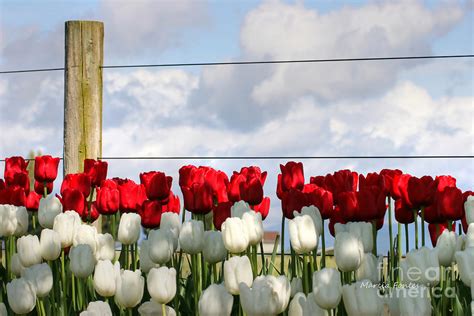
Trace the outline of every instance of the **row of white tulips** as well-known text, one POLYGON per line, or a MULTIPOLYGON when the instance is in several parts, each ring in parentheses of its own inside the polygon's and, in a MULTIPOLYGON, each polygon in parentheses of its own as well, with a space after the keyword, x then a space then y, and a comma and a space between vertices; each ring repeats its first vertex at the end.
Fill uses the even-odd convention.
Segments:
MULTIPOLYGON (((383 258, 372 254, 374 244, 372 223, 337 224, 334 252, 337 269, 325 267, 308 271, 307 257, 318 249, 319 238, 324 229, 317 207, 305 207, 289 222, 290 244, 295 253, 303 258, 303 272, 276 276, 257 273, 256 246, 262 241, 263 229, 261 215, 251 210, 245 202, 238 202, 232 207, 231 216, 222 225, 222 231, 206 230, 204 221, 193 219, 182 222, 177 213, 163 213, 160 228, 149 232, 148 239, 141 241, 137 267, 126 260, 123 267, 116 259, 115 241, 111 234, 99 234, 94 226, 83 223, 75 211, 62 212, 61 204, 56 197, 50 196, 41 200, 38 217, 42 230, 39 236, 27 235, 28 215, 26 208, 0 204, 0 238, 16 238, 16 251, 8 258, 10 271, 15 276, 6 286, 8 305, 15 314, 26 314, 37 308, 38 314, 44 313, 43 299, 53 294, 54 284, 64 282, 65 250, 69 248, 69 268, 78 284, 86 286, 84 280, 91 279, 93 288, 105 300, 88 303, 81 315, 113 315, 107 299, 112 297, 123 312, 136 307, 140 315, 176 315, 177 311, 167 305, 175 299, 181 271, 176 271, 173 264, 178 252, 192 255, 191 271, 194 281, 201 272, 197 266, 201 255, 210 266, 223 261, 223 279, 212 278, 212 284, 200 292, 199 288, 202 284, 196 284, 194 295, 200 315, 230 315, 236 298, 239 302, 239 309, 249 315, 276 315, 287 311, 289 315, 330 315, 337 310, 352 315, 382 315, 386 308, 393 315, 431 315, 433 289, 440 285, 445 290, 450 284, 443 276, 458 273, 463 283, 474 292, 474 223, 469 224, 468 235, 458 236, 453 232, 443 231, 435 249, 422 248, 410 251, 400 265, 400 281, 414 286, 389 289, 382 295, 377 285, 382 279, 383 258), (54 274, 55 263, 60 261, 62 267, 57 269, 64 275, 54 274), (151 300, 143 302, 145 287, 151 300)), ((137 243, 141 233, 140 216, 134 212, 121 215, 117 238, 123 247, 137 243)), ((6 315, 7 311, 4 303, 0 303, 0 315, 6 315)), ((76 293, 77 300, 85 300, 82 293, 76 293)), ((471 309, 474 316, 474 302, 471 309)))

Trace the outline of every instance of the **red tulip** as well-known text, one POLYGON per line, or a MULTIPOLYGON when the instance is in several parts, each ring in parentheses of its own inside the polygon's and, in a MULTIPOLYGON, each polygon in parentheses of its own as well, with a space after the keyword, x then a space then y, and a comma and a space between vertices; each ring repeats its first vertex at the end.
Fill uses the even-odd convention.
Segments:
POLYGON ((35 191, 30 191, 26 197, 25 203, 25 207, 26 207, 28 211, 35 212, 37 212, 39 207, 39 202, 41 198, 42 195, 37 194, 35 191))
MULTIPOLYGON (((207 170, 205 176, 205 182, 212 188, 214 199, 218 202, 224 202, 228 200, 227 188, 229 184, 229 180, 227 176, 224 172, 207 167, 206 166, 207 170)), ((199 167, 202 168, 204 167, 199 167)))
POLYGON ((229 201, 227 202, 218 203, 213 209, 213 222, 216 229, 221 230, 221 226, 224 221, 229 217, 231 216, 231 208, 233 204, 233 202, 229 201))
POLYGON ((325 176, 317 176, 313 177, 310 177, 310 183, 318 186, 319 187, 326 189, 325 182, 325 176))
POLYGON ((358 198, 356 192, 341 192, 339 195, 338 209, 342 218, 347 222, 350 221, 357 221, 359 218, 359 203, 358 198))
POLYGON ((282 210, 285 217, 289 219, 293 219, 294 217, 293 211, 301 212, 302 207, 311 205, 309 200, 306 194, 299 190, 295 189, 291 189, 288 191, 283 193, 283 197, 281 201, 282 206, 282 210))
POLYGON ((333 210, 333 197, 331 192, 324 189, 314 184, 305 184, 303 191, 307 196, 311 204, 317 207, 323 219, 327 219, 331 217, 331 214, 333 210))
MULTIPOLYGON (((41 196, 44 195, 44 182, 39 182, 35 180, 34 187, 34 191, 41 196)), ((50 194, 53 190, 53 182, 46 182, 47 193, 50 194)))
POLYGON ((434 192, 439 192, 443 191, 446 187, 456 187, 456 180, 454 177, 447 175, 448 176, 444 175, 440 176, 436 176, 436 177, 432 184, 433 188, 432 189, 434 195, 436 193, 434 192))
POLYGON ((262 220, 265 220, 269 212, 270 208, 270 199, 269 197, 265 197, 260 204, 256 205, 251 205, 251 208, 256 212, 260 213, 262 217, 262 220))
POLYGON ((330 174, 326 175, 325 179, 325 183, 326 189, 332 192, 333 196, 334 204, 337 205, 339 199, 338 195, 343 192, 354 192, 357 190, 358 178, 358 174, 349 170, 339 170, 332 175, 330 174))
POLYGON ((162 205, 160 201, 154 200, 146 200, 143 204, 141 209, 140 209, 139 213, 141 217, 141 225, 146 228, 152 228, 150 229, 158 228, 160 224, 161 220, 162 210, 162 205))
MULTIPOLYGON (((437 240, 444 230, 448 229, 449 225, 445 222, 443 223, 430 223, 428 226, 430 237, 433 247, 435 247, 437 243, 437 240)), ((455 224, 452 224, 452 231, 455 231, 455 224)))
POLYGON ((110 180, 106 180, 102 182, 102 186, 97 189, 96 204, 97 211, 101 214, 107 215, 114 214, 119 210, 120 202, 120 194, 117 185, 114 181, 110 180))
POLYGON ((195 183, 190 187, 182 187, 181 189, 183 194, 184 202, 185 209, 195 214, 206 214, 210 212, 213 208, 214 204, 212 187, 206 182, 201 184, 195 183))
POLYGON ((359 176, 359 191, 361 191, 365 189, 368 189, 373 190, 374 187, 377 188, 377 191, 381 191, 385 195, 389 194, 389 190, 387 190, 387 186, 385 184, 385 178, 383 175, 373 172, 375 173, 369 173, 365 176, 361 174, 359 176))
POLYGON ((170 193, 169 199, 167 204, 163 205, 162 206, 162 211, 163 213, 168 212, 172 212, 178 214, 180 213, 181 209, 180 201, 178 196, 173 194, 173 193, 171 190, 170 193))
POLYGON ((8 183, 8 186, 17 186, 22 187, 25 191, 27 194, 30 190, 30 182, 29 175, 28 171, 20 171, 22 172, 15 173, 13 177, 13 180, 8 183))
POLYGON ((108 165, 109 164, 105 161, 90 159, 85 159, 84 162, 84 173, 88 175, 92 186, 98 186, 102 183, 101 182, 105 180, 107 176, 108 165))
POLYGON ((66 190, 77 190, 82 193, 84 197, 88 197, 90 195, 91 189, 91 184, 89 176, 85 173, 78 173, 74 174, 67 174, 62 183, 60 191, 61 195, 63 195, 66 190))
POLYGON ((402 199, 397 199, 399 200, 395 200, 395 217, 398 222, 404 224, 409 224, 414 222, 414 213, 413 211, 410 207, 406 205, 402 199))
POLYGON ((408 179, 407 188, 409 200, 413 208, 417 209, 421 209, 421 207, 425 207, 429 205, 433 202, 433 178, 430 176, 424 176, 420 178, 415 177, 411 177, 408 179))
POLYGON ((341 211, 339 206, 337 206, 333 209, 335 210, 332 212, 328 226, 330 233, 334 238, 335 234, 335 230, 334 227, 336 223, 338 223, 345 224, 346 222, 341 211))
POLYGON ((5 159, 5 163, 4 178, 7 185, 11 185, 14 181, 15 174, 25 172, 27 172, 28 161, 25 161, 25 159, 21 157, 17 156, 13 157, 10 157, 5 159))
POLYGON ((34 174, 35 180, 42 183, 47 182, 47 183, 52 182, 56 179, 58 171, 58 167, 60 158, 54 158, 50 155, 41 156, 35 157, 34 174))
POLYGON ((0 190, 4 190, 6 187, 5 183, 3 179, 0 179, 0 190))
POLYGON ((437 211, 440 216, 446 220, 456 221, 457 220, 461 220, 464 216, 464 209, 462 192, 458 188, 452 187, 446 187, 442 192, 438 192, 435 197, 435 203, 434 203, 437 207, 437 211))
POLYGON ((206 169, 203 167, 197 168, 196 166, 190 165, 186 165, 188 166, 184 166, 179 169, 179 186, 182 187, 189 187, 194 183, 203 183, 204 181, 204 176, 206 169))
POLYGON ((66 211, 73 210, 79 214, 81 218, 87 215, 87 211, 86 199, 81 191, 74 189, 65 189, 61 194, 62 196, 61 201, 63 206, 63 210, 66 211))
POLYGON ((399 196, 403 201, 403 204, 407 207, 411 209, 413 209, 414 208, 412 203, 410 200, 408 189, 408 183, 411 177, 411 175, 407 174, 401 174, 396 185, 397 187, 393 190, 395 194, 395 197, 399 196))
POLYGON ((138 212, 141 208, 143 204, 146 199, 145 186, 136 184, 133 180, 115 178, 113 179, 118 185, 120 200, 119 207, 121 212, 138 212))
POLYGON ((402 174, 402 171, 397 169, 384 169, 380 171, 380 176, 381 174, 384 178, 384 191, 388 193, 392 198, 396 199, 400 198, 398 187, 398 183, 399 179, 402 174))
POLYGON ((240 172, 234 172, 231 178, 230 182, 228 186, 228 196, 230 201, 236 202, 241 200, 245 201, 251 205, 257 205, 261 203, 263 199, 263 186, 265 182, 267 174, 266 171, 262 173, 258 167, 251 166, 242 168, 240 172))
POLYGON ((304 185, 304 177, 303 164, 300 162, 289 161, 284 165, 280 164, 281 176, 281 188, 284 193, 292 189, 295 190, 302 190, 304 185))
POLYGON ((147 196, 149 200, 160 200, 162 203, 167 201, 169 197, 172 184, 172 177, 166 175, 162 172, 150 171, 152 172, 140 173, 140 179, 141 183, 145 186, 147 196))
POLYGON ((0 190, 0 204, 8 204, 18 206, 25 206, 26 202, 26 194, 24 188, 23 188, 19 186, 15 185, 13 186, 7 186, 4 190, 0 190))

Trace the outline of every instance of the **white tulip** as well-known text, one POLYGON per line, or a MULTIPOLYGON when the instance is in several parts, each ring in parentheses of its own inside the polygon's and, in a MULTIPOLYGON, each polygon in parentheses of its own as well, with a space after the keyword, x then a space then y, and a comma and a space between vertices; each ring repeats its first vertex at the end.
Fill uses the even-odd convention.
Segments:
POLYGON ((61 202, 55 195, 51 194, 44 198, 44 197, 40 199, 38 211, 38 220, 40 224, 43 228, 47 228, 52 229, 54 224, 54 220, 57 215, 61 214, 63 209, 61 202))
POLYGON ((17 240, 17 249, 21 264, 25 267, 29 267, 35 264, 41 263, 42 259, 40 245, 38 237, 33 235, 29 235, 21 237, 17 240))
POLYGON ((238 254, 246 250, 249 245, 249 237, 248 233, 247 228, 243 220, 237 217, 229 217, 222 223, 221 228, 223 239, 224 244, 227 250, 232 253, 238 254))
POLYGON ((237 295, 239 294, 239 284, 244 282, 247 286, 251 286, 253 281, 253 274, 251 264, 249 258, 246 256, 238 257, 240 256, 234 256, 224 262, 224 284, 227 290, 230 294, 237 295))
POLYGON ((14 253, 11 258, 11 271, 14 275, 18 277, 21 276, 25 268, 21 263, 19 256, 17 253, 14 253))
POLYGON ((382 263, 376 256, 371 253, 365 253, 362 260, 361 264, 355 272, 355 276, 357 281, 361 281, 362 280, 367 279, 374 283, 379 283, 380 279, 381 269, 383 268, 382 263))
POLYGON ((16 206, 4 204, 0 204, 0 237, 7 237, 12 236, 15 232, 17 227, 16 206))
POLYGON ((27 233, 28 229, 28 213, 26 208, 22 206, 18 207, 16 207, 16 211, 15 214, 17 222, 16 228, 14 234, 14 235, 18 237, 23 235, 27 233))
POLYGON ((474 280, 474 264, 473 266, 474 258, 474 248, 467 248, 463 251, 455 252, 455 256, 458 268, 460 278, 466 286, 471 287, 474 280))
POLYGON ((247 229, 249 240, 249 245, 256 245, 260 243, 263 237, 264 232, 261 213, 253 211, 247 211, 242 216, 242 220, 247 229))
POLYGON ((0 303, 0 316, 9 316, 7 315, 7 311, 6 307, 4 303, 0 303))
POLYGON ((372 252, 373 248, 373 234, 372 223, 364 222, 349 222, 345 224, 336 223, 334 227, 336 235, 340 232, 347 232, 351 233, 357 237, 362 241, 364 248, 364 252, 367 253, 372 252))
POLYGON ((294 277, 291 281, 290 286, 291 284, 291 295, 290 295, 292 298, 298 293, 303 291, 302 279, 298 277, 294 277))
POLYGON ((73 241, 76 231, 81 224, 81 219, 79 215, 74 211, 67 211, 58 215, 54 219, 53 230, 57 232, 60 236, 61 246, 62 248, 66 248, 72 245, 73 241))
POLYGON ((51 290, 53 286, 53 276, 52 271, 50 267, 46 262, 41 264, 37 264, 25 269, 22 275, 25 279, 33 285, 35 289, 37 297, 41 298, 47 296, 51 290))
POLYGON ((110 260, 99 260, 96 265, 94 271, 93 283, 95 291, 100 295, 104 297, 110 297, 115 295, 116 289, 116 284, 115 282, 117 269, 110 260))
POLYGON ((204 226, 202 221, 194 220, 188 220, 183 223, 180 233, 179 238, 179 242, 181 249, 185 252, 189 254, 196 254, 202 251, 204 244, 204 226))
POLYGON ((159 268, 152 268, 149 272, 147 278, 147 288, 149 293, 153 300, 161 304, 166 304, 172 300, 176 294, 176 270, 173 268, 161 267, 159 268))
POLYGON ((206 262, 213 264, 222 261, 226 259, 227 255, 227 250, 224 244, 222 234, 220 231, 206 231, 204 235, 204 241, 203 256, 206 262))
POLYGON ((421 249, 409 251, 406 256, 406 260, 401 262, 403 281, 407 283, 411 282, 422 285, 431 286, 436 286, 440 280, 440 269, 437 250, 433 249, 429 249, 423 246, 421 249))
POLYGON ((302 292, 298 292, 290 303, 289 308, 288 315, 291 316, 329 316, 329 312, 326 310, 318 306, 314 299, 313 292, 309 293, 307 297, 302 292))
POLYGON ((429 316, 432 314, 431 299, 430 301, 429 289, 422 285, 417 287, 405 288, 401 288, 397 289, 400 293, 398 297, 398 306, 401 315, 406 315, 429 316))
POLYGON ((148 273, 150 269, 155 267, 159 267, 159 265, 155 264, 151 259, 149 256, 149 240, 142 240, 140 245, 139 252, 139 258, 140 268, 144 273, 148 273))
POLYGON ((83 225, 78 226, 74 236, 73 239, 73 246, 76 246, 80 244, 86 244, 90 246, 94 254, 96 253, 97 247, 97 230, 95 226, 90 225, 86 224, 81 224, 83 225))
POLYGON ((177 214, 173 212, 166 212, 162 214, 161 218, 160 229, 167 231, 165 230, 171 231, 173 238, 174 247, 173 251, 176 251, 178 244, 179 236, 181 228, 181 220, 178 214, 177 214))
POLYGON ((440 265, 445 266, 445 267, 450 266, 454 259, 454 255, 456 248, 457 238, 455 232, 444 230, 438 238, 436 248, 440 265))
POLYGON ((341 299, 342 293, 342 287, 340 275, 339 271, 333 268, 324 268, 320 270, 313 273, 313 292, 314 298, 317 304, 321 307, 325 309, 333 309, 337 307, 341 299))
POLYGON ((80 313, 80 316, 112 316, 112 312, 110 307, 108 303, 106 302, 100 301, 96 301, 94 302, 90 302, 88 305, 87 310, 80 313))
POLYGON ((116 289, 115 300, 118 305, 124 308, 132 308, 138 305, 141 301, 143 296, 145 281, 141 274, 140 270, 131 271, 129 270, 121 270, 117 277, 116 282, 116 289))
POLYGON ((473 224, 474 222, 474 197, 473 195, 469 195, 464 203, 464 207, 466 219, 468 224, 473 224))
POLYGON ((337 266, 341 271, 346 272, 354 271, 358 269, 362 261, 364 253, 364 249, 363 245, 361 241, 358 237, 351 233, 347 232, 341 232, 336 234, 334 250, 334 254, 337 266))
MULTIPOLYGON (((160 304, 152 300, 150 300, 140 305, 138 309, 138 313, 142 316, 162 316, 162 304, 160 304)), ((165 310, 166 316, 176 316, 176 314, 175 310, 171 307, 166 305, 165 310)))
POLYGON ((299 215, 289 220, 288 224, 290 235, 290 241, 292 246, 294 250, 297 254, 304 254, 308 253, 316 248, 318 243, 318 234, 316 230, 315 225, 312 218, 308 215, 299 215))
POLYGON ((41 255, 44 259, 48 261, 53 261, 60 257, 61 251, 61 243, 60 236, 55 230, 45 228, 41 231, 40 240, 40 247, 41 255))
POLYGON ((467 233, 465 236, 465 248, 469 248, 474 247, 474 223, 470 223, 472 224, 469 224, 467 233))
POLYGON ((30 312, 34 309, 36 302, 36 294, 34 286, 23 278, 14 279, 7 284, 7 292, 8 302, 10 306, 14 313, 19 314, 26 314, 30 312))
POLYGON ((97 234, 97 245, 96 256, 97 260, 108 260, 113 261, 115 257, 115 242, 112 235, 108 233, 104 233, 106 234, 97 234))
POLYGON ((344 305, 349 316, 380 316, 383 309, 383 303, 376 286, 375 288, 370 281, 366 280, 354 283, 350 285, 344 285, 342 289, 344 305))
POLYGON ((216 315, 227 316, 231 315, 232 308, 233 302, 233 296, 227 292, 226 288, 221 284, 211 284, 208 288, 204 290, 199 300, 199 316, 214 316, 216 315))
POLYGON ((243 218, 242 217, 245 212, 251 211, 251 209, 248 203, 242 200, 241 201, 235 202, 231 207, 231 217, 243 218))
POLYGON ((169 230, 157 229, 149 231, 149 256, 152 261, 159 264, 165 264, 170 261, 173 255, 174 251, 173 240, 173 235, 169 230))
POLYGON ((242 308, 249 316, 256 315, 276 315, 285 311, 289 303, 291 290, 290 287, 290 283, 285 276, 281 276, 277 277, 269 275, 267 276, 260 276, 256 277, 251 288, 245 283, 240 283, 239 286, 242 308))
POLYGON ((316 206, 310 205, 312 206, 306 206, 302 208, 300 212, 295 211, 293 212, 294 216, 308 215, 312 218, 318 237, 322 232, 323 227, 322 224, 322 218, 318 208, 316 206))
POLYGON ((118 230, 118 239, 122 244, 126 245, 130 245, 135 243, 139 240, 141 225, 141 218, 139 214, 135 213, 124 213, 121 217, 118 230))
POLYGON ((76 277, 81 278, 85 278, 93 273, 96 262, 96 258, 91 248, 88 244, 80 244, 71 248, 69 253, 70 263, 70 270, 76 277))

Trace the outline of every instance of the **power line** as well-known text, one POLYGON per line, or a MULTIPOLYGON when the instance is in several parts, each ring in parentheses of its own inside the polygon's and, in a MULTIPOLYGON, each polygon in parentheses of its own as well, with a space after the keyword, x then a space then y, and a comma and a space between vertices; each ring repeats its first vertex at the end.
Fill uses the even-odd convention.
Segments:
MULTIPOLYGON (((327 160, 350 159, 473 159, 474 155, 370 155, 366 156, 109 156, 98 158, 104 160, 327 160)), ((6 160, 1 158, 0 162, 4 162, 6 160)), ((24 159, 27 160, 35 160, 33 159, 24 159)), ((63 160, 62 156, 60 159, 63 160)))
MULTIPOLYGON (((440 59, 465 58, 473 58, 474 54, 462 54, 460 55, 443 55, 421 56, 406 56, 384 57, 373 57, 351 58, 316 59, 286 60, 260 61, 241 61, 219 62, 209 62, 187 63, 174 63, 152 64, 141 64, 119 65, 105 65, 100 68, 107 69, 134 68, 145 68, 168 67, 182 67, 207 66, 245 65, 268 64, 282 64, 305 63, 320 63, 343 62, 383 61, 399 60, 440 59)), ((64 67, 60 68, 49 68, 33 69, 0 71, 0 74, 7 74, 30 73, 37 72, 60 71, 65 71, 64 67)))

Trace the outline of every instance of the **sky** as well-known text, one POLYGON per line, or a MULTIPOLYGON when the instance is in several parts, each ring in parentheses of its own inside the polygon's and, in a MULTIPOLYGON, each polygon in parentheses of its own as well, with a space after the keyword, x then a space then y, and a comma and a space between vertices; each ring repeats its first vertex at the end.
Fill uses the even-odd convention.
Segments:
MULTIPOLYGON (((405 155, 474 155, 474 59, 447 59, 440 60, 381 61, 349 63, 260 65, 209 67, 129 69, 104 69, 103 121, 103 156, 198 156, 405 155)), ((105 23, 104 64, 184 63, 252 60, 304 59, 459 54, 472 54, 474 50, 474 13, 471 1, 141 1, 103 0, 64 1, 0 0, 0 70, 64 67, 64 22, 68 20, 99 20, 105 23)), ((26 154, 32 149, 62 157, 63 115, 63 72, 24 74, 0 75, 0 158, 26 154)), ((474 163, 472 159, 454 160, 406 160, 303 160, 306 178, 348 168, 364 173, 395 167, 416 176, 449 174, 457 178, 461 190, 474 189, 474 163)), ((281 215, 280 204, 274 193, 280 161, 220 161, 204 160, 182 161, 111 161, 108 175, 131 178, 137 181, 140 171, 161 170, 174 177, 174 191, 178 192, 178 168, 184 164, 209 165, 229 173, 244 166, 257 165, 269 173, 264 191, 272 199, 270 216, 265 221, 265 229, 278 229, 281 215)), ((385 226, 381 238, 387 239, 385 226)))

